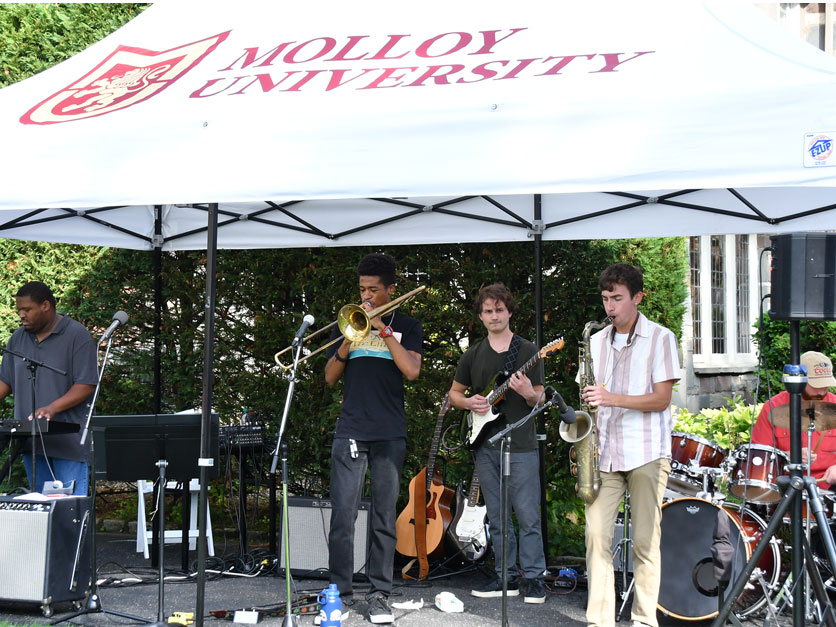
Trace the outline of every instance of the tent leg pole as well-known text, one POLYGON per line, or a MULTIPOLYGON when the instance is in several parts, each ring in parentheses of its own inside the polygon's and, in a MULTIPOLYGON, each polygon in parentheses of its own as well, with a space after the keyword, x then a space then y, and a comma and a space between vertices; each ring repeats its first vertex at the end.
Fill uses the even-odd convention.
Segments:
MULTIPOLYGON (((548 564, 549 551, 548 546, 548 522, 546 492, 546 466, 545 462, 546 444, 545 435, 546 431, 545 418, 545 412, 538 415, 537 434, 543 434, 543 438, 538 440, 539 457, 541 528, 544 555, 548 564)), ((533 271, 534 285, 535 316, 536 334, 536 345, 540 348, 543 344, 543 304, 542 281, 542 235, 538 233, 534 235, 534 267, 533 271)), ((542 220, 542 198, 541 194, 535 194, 533 199, 534 205, 534 220, 542 220)))
POLYGON ((153 256, 154 288, 154 347, 153 363, 154 373, 153 404, 153 413, 161 414, 161 337, 162 311, 162 279, 161 275, 162 269, 162 229, 161 220, 162 205, 155 205, 155 220, 154 231, 158 241, 154 241, 153 256))
POLYGON ((203 626, 205 587, 205 565, 207 554, 206 531, 207 522, 208 478, 208 464, 210 453, 210 430, 213 399, 214 317, 216 302, 216 269, 217 247, 218 203, 209 204, 208 219, 205 318, 204 362, 200 462, 200 477, 198 513, 197 566, 197 592, 195 610, 195 624, 199 627, 203 626))

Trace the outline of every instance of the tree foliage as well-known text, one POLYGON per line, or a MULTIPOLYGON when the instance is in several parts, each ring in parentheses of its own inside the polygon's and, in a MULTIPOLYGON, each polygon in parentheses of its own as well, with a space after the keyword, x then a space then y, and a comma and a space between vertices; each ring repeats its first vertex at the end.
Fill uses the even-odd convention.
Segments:
POLYGON ((0 87, 20 81, 59 63, 113 32, 134 17, 148 5, 135 3, 8 3, 0 6, 0 87))

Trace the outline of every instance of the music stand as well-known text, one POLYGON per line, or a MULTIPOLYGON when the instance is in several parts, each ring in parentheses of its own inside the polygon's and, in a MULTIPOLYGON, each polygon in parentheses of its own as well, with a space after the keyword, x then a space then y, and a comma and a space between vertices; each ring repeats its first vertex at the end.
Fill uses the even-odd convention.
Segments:
MULTIPOLYGON (((166 431, 166 439, 176 447, 177 455, 170 460, 166 472, 167 478, 188 484, 190 479, 199 476, 197 461, 200 456, 200 435, 201 413, 191 413, 173 414, 113 415, 93 416, 93 426, 96 475, 97 480, 135 481, 139 478, 157 476, 157 471, 154 465, 159 458, 151 460, 155 452, 151 451, 144 463, 142 472, 147 472, 149 462, 151 473, 143 474, 129 463, 123 463, 126 456, 133 460, 134 449, 148 446, 145 441, 150 435, 166 431)), ((219 414, 212 414, 210 428, 210 449, 216 461, 214 467, 208 468, 210 480, 219 474, 218 449, 219 414)), ((189 569, 187 541, 190 523, 190 515, 187 499, 188 491, 184 490, 182 525, 183 543, 181 567, 184 571, 189 569)), ((156 566, 157 554, 152 554, 152 566, 156 566)), ((159 541, 154 528, 155 542, 159 541)))
MULTIPOLYGON (((165 542, 164 517, 164 497, 166 477, 186 482, 199 474, 198 460, 200 456, 201 414, 190 413, 186 414, 125 416, 94 416, 93 424, 97 473, 103 472, 104 478, 111 480, 134 481, 139 478, 159 475, 160 482, 157 494, 157 536, 159 580, 157 623, 164 624, 164 546, 165 542)), ((206 478, 214 478, 218 471, 218 439, 219 417, 213 413, 210 428, 210 447, 214 452, 215 466, 206 470, 210 473, 206 478)), ((184 520, 188 516, 184 507, 184 520)))

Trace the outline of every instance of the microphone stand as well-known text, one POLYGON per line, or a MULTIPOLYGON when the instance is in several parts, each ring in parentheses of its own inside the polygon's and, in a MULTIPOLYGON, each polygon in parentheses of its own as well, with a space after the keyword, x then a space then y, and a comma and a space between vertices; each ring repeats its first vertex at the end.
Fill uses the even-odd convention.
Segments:
POLYGON ((53 371, 63 376, 67 375, 66 371, 53 367, 45 363, 6 348, 0 348, 0 352, 11 354, 21 359, 27 364, 27 368, 30 372, 30 387, 31 413, 30 417, 31 433, 31 447, 32 461, 31 459, 32 470, 31 479, 32 491, 38 492, 36 466, 36 438, 37 434, 36 425, 37 418, 35 412, 37 408, 36 403, 36 387, 37 371, 38 367, 43 367, 53 371))
POLYGON ((501 544, 502 550, 501 564, 502 570, 502 616, 501 623, 502 627, 508 627, 507 593, 508 577, 507 561, 508 538, 510 507, 511 446, 511 432, 520 427, 536 416, 548 409, 557 402, 554 396, 550 400, 542 405, 536 405, 527 415, 515 422, 508 425, 499 432, 487 440, 487 444, 493 445, 501 439, 501 468, 500 472, 501 488, 500 507, 502 514, 502 540, 501 544))
POLYGON ((293 357, 293 362, 289 370, 289 385, 282 417, 279 429, 277 444, 273 452, 270 474, 273 476, 272 483, 275 484, 275 476, 280 454, 282 463, 282 533, 283 553, 285 561, 286 597, 286 610, 285 617, 282 623, 283 627, 299 627, 298 617, 292 614, 290 562, 289 524, 288 515, 287 492, 288 469, 287 464, 289 447, 284 435, 288 416, 294 392, 296 380, 296 372, 301 354, 302 342, 295 342, 295 351, 293 357))
MULTIPOLYGON (((50 624, 57 624, 77 617, 81 615, 103 612, 104 613, 134 620, 138 622, 151 623, 155 621, 133 615, 103 608, 97 585, 97 557, 96 528, 97 530, 95 507, 96 492, 95 449, 95 440, 91 439, 90 453, 89 457, 91 494, 90 517, 90 529, 92 529, 90 544, 90 579, 85 607, 66 616, 52 620, 50 624)), ((113 338, 112 334, 108 339, 102 362, 97 374, 97 383, 91 400, 88 407, 88 413, 80 441, 81 447, 85 445, 95 406, 99 393, 104 371, 108 362, 113 338)))

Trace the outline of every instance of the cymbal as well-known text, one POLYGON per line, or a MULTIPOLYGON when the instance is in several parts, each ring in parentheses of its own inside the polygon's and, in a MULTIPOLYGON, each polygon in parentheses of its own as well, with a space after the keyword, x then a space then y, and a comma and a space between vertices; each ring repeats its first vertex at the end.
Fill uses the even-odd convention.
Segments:
MULTIPOLYGON (((813 410, 814 430, 819 431, 826 431, 836 428, 836 403, 803 400, 801 414, 801 427, 802 431, 807 430, 810 420, 810 411, 813 410)), ((772 409, 771 418, 772 423, 775 427, 790 429, 790 405, 786 404, 772 409)))

